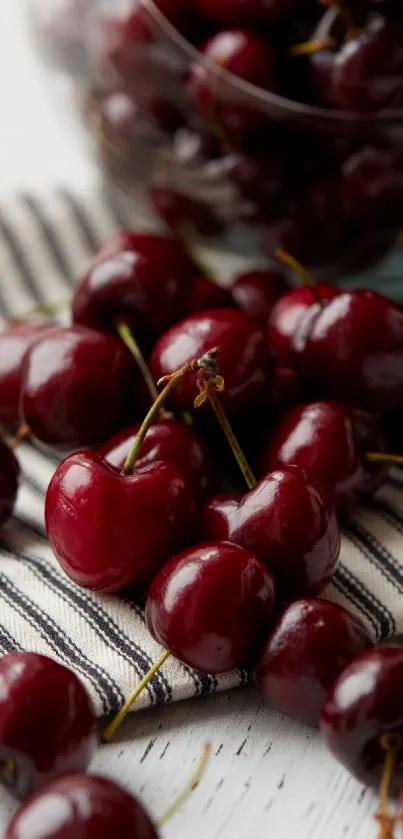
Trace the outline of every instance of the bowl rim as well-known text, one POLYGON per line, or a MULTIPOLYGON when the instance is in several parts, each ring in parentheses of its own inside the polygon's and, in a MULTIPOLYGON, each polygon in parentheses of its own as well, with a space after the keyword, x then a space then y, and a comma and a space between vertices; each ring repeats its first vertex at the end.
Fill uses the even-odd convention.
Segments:
POLYGON ((351 126, 359 130, 382 128, 384 126, 397 123, 403 123, 403 109, 389 109, 372 113, 359 114, 351 111, 334 109, 302 103, 269 91, 243 80, 224 68, 214 65, 175 28, 157 7, 153 0, 140 0, 141 4, 145 7, 155 22, 191 60, 196 61, 218 77, 230 84, 259 103, 272 106, 281 112, 310 121, 319 120, 326 123, 333 128, 345 126, 351 126))

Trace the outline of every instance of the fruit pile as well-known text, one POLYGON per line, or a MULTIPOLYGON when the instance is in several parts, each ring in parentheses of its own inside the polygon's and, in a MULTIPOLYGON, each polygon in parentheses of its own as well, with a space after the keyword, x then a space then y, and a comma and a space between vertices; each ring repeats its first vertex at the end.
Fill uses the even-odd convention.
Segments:
MULTIPOLYGON (((219 236, 235 224, 251 226, 263 251, 270 255, 275 247, 285 248, 305 264, 328 271, 361 269, 374 264, 392 247, 403 224, 403 14, 401 0, 283 0, 134 0, 99 4, 88 1, 87 24, 80 19, 79 29, 90 70, 83 74, 84 113, 96 139, 101 159, 126 188, 146 183, 151 206, 167 227, 178 235, 219 236)), ((64 16, 56 17, 54 41, 69 35, 64 16)), ((77 0, 70 0, 72 21, 77 18, 77 0)))
MULTIPOLYGON (((246 667, 267 704, 307 723, 320 726, 324 742, 352 774, 372 786, 383 780, 379 817, 382 826, 391 818, 387 793, 403 779, 403 650, 393 645, 378 647, 364 622, 344 608, 321 597, 335 570, 340 552, 339 521, 380 486, 390 464, 403 458, 389 453, 385 429, 396 428, 403 405, 403 308, 379 293, 314 283, 293 258, 283 252, 281 265, 240 276, 227 290, 214 284, 175 239, 124 230, 102 245, 73 291, 70 327, 42 321, 15 324, 0 336, 0 422, 44 447, 68 454, 57 467, 47 491, 45 515, 49 541, 62 568, 77 585, 92 591, 146 597, 146 627, 164 651, 103 733, 104 742, 112 736, 141 691, 171 655, 200 672, 214 675, 246 667), (297 268, 307 285, 290 289, 285 265, 297 268)), ((31 796, 13 819, 5 839, 69 839, 80 825, 80 837, 110 837, 119 825, 122 836, 153 839, 156 830, 137 803, 110 782, 84 775, 96 743, 94 712, 78 678, 62 665, 36 653, 12 653, 0 659, 0 778, 19 798, 31 796), (57 826, 51 833, 44 814, 57 807, 57 826), (85 809, 74 805, 78 799, 87 801, 85 809)), ((18 486, 18 461, 9 446, 0 444, 0 522, 11 516, 18 486)))

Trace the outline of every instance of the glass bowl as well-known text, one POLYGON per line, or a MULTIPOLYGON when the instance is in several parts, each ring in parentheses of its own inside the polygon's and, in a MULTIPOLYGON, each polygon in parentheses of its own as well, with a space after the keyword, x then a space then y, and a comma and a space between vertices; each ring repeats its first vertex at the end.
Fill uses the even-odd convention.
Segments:
MULTIPOLYGON (((83 117, 93 137, 102 169, 136 205, 141 195, 166 226, 195 245, 202 240, 211 247, 272 257, 278 247, 286 250, 320 277, 346 276, 373 270, 372 282, 403 295, 399 237, 403 222, 403 110, 359 115, 288 98, 251 85, 203 57, 197 48, 211 32, 204 22, 187 18, 188 32, 182 35, 150 0, 62 0, 65 7, 70 5, 77 35, 75 47, 67 44, 65 67, 73 60, 76 89, 83 117)), ((306 58, 288 58, 291 94, 305 91, 306 58)), ((279 29, 275 38, 284 37, 279 29)))

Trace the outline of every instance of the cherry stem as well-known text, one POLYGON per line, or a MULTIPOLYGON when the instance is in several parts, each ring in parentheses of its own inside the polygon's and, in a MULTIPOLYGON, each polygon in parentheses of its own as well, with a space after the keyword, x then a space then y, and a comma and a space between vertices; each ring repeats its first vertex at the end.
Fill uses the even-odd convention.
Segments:
POLYGON ((323 308, 324 302, 319 293, 317 285, 311 274, 305 269, 301 263, 285 250, 281 249, 276 249, 274 253, 275 257, 295 271, 302 281, 305 286, 310 289, 316 302, 323 308))
POLYGON ((155 823, 158 828, 164 826, 176 813, 198 786, 206 768, 209 759, 211 754, 211 745, 207 743, 203 746, 202 755, 191 777, 185 787, 173 802, 167 809, 162 816, 157 819, 155 823))
POLYGON ((64 310, 70 303, 70 299, 59 300, 59 301, 40 304, 28 312, 20 316, 11 317, 8 321, 10 326, 16 326, 23 325, 33 317, 40 315, 52 315, 64 310))
POLYGON ((334 8, 340 15, 346 27, 346 40, 350 40, 356 37, 360 34, 360 29, 356 26, 353 18, 350 12, 345 5, 344 0, 319 0, 323 6, 334 8))
POLYGON ((126 701, 122 707, 101 735, 101 741, 105 743, 109 742, 130 711, 132 706, 142 692, 171 655, 170 651, 165 650, 153 665, 146 674, 126 701))
POLYGON ((396 818, 391 816, 389 808, 389 796, 390 786, 397 760, 397 756, 402 744, 402 738, 399 734, 393 733, 385 733, 380 736, 379 741, 380 746, 385 752, 384 764, 380 787, 379 798, 380 802, 378 811, 376 817, 380 824, 378 839, 393 839, 394 828, 396 823, 396 818))
POLYGON ((143 377, 150 395, 152 404, 158 397, 159 393, 155 382, 138 344, 128 324, 123 321, 117 321, 116 325, 116 329, 121 340, 130 351, 138 366, 143 377))
POLYGON ((12 758, 4 758, 0 760, 0 775, 3 775, 3 779, 4 778, 11 781, 16 772, 17 765, 15 760, 12 758))
POLYGON ((10 447, 13 449, 17 449, 30 435, 30 429, 28 425, 24 423, 24 424, 20 425, 16 432, 15 436, 10 443, 10 447))
POLYGON ((156 399, 146 416, 134 440, 123 467, 123 473, 127 472, 132 470, 139 455, 143 442, 150 427, 158 416, 167 398, 182 378, 189 374, 209 368, 212 362, 219 354, 219 348, 215 347, 204 355, 199 359, 194 359, 184 365, 171 375, 162 377, 157 384, 167 381, 166 386, 156 399))
POLYGON ((365 456, 368 461, 376 463, 379 462, 385 462, 390 464, 403 465, 403 456, 401 455, 392 454, 381 452, 367 452, 365 456))
POLYGON ((319 39, 314 39, 299 43, 291 47, 287 50, 287 54, 292 57, 304 55, 311 55, 324 50, 333 49, 336 45, 335 39, 330 36, 319 39))

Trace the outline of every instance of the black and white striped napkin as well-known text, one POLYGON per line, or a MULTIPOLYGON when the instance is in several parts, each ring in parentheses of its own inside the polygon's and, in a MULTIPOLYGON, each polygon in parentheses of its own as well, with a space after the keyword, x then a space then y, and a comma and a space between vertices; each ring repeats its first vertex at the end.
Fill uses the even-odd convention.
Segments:
MULTIPOLYGON (((46 538, 43 517, 44 493, 59 459, 46 456, 28 441, 18 449, 22 472, 21 485, 14 517, 0 533, 0 653, 17 650, 34 650, 56 658, 73 669, 87 686, 99 716, 119 707, 161 652, 146 630, 141 607, 121 597, 95 595, 80 589, 67 578, 54 558, 46 538)), ((45 302, 56 302, 69 296, 74 280, 101 240, 129 221, 122 209, 103 189, 83 197, 61 189, 43 197, 20 195, 0 202, 0 313, 4 323, 10 316, 20 315, 45 302)), ((344 532, 340 565, 325 595, 361 616, 375 639, 387 638, 403 631, 403 474, 395 469, 388 482, 370 505, 355 512, 344 532)), ((194 672, 173 659, 168 660, 136 704, 136 709, 235 687, 245 682, 245 674, 238 671, 216 677, 194 672)), ((135 226, 150 227, 153 222, 141 212, 135 226)))

